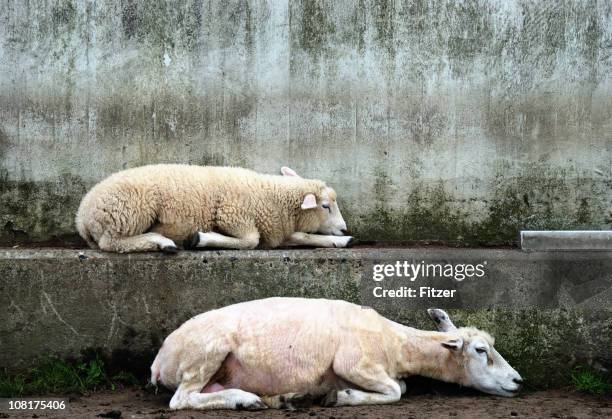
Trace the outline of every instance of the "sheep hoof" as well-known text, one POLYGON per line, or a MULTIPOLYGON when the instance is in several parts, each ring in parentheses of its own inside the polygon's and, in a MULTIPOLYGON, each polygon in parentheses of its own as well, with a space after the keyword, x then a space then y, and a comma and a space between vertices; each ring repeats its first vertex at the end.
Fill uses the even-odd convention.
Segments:
POLYGON ((280 396, 280 404, 279 408, 287 410, 294 410, 306 408, 310 408, 313 404, 313 399, 312 395, 303 393, 292 393, 292 394, 280 396))
POLYGON ((196 249, 200 241, 199 236, 199 232, 196 231, 184 241, 183 246, 186 249, 196 249))
POLYGON ((333 390, 326 394, 326 395, 321 402, 321 405, 325 407, 332 407, 336 405, 338 400, 338 392, 337 390, 333 390))
POLYGON ((355 243, 355 239, 352 237, 351 236, 346 245, 347 249, 348 247, 352 247, 354 244, 355 243))
POLYGON ((236 405, 236 409, 239 410, 260 410, 267 409, 268 407, 264 402, 260 400, 256 400, 256 401, 249 403, 245 404, 239 403, 236 405))
POLYGON ((178 253, 179 249, 176 246, 171 245, 167 246, 161 247, 161 251, 166 254, 174 254, 178 253))

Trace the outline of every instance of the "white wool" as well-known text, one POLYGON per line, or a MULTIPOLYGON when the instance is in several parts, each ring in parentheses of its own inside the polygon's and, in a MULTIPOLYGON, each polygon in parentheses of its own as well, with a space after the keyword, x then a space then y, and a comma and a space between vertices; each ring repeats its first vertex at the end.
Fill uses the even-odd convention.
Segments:
POLYGON ((219 247, 254 248, 260 243, 271 248, 279 246, 297 232, 316 233, 329 218, 326 210, 318 207, 305 210, 300 207, 307 196, 312 202, 312 195, 320 206, 323 201, 335 202, 335 192, 321 181, 304 179, 297 176, 279 176, 260 174, 246 169, 231 167, 213 167, 169 164, 144 166, 116 173, 94 186, 83 198, 76 217, 76 225, 80 234, 92 248, 98 247, 103 250, 123 252, 144 251, 173 248, 175 243, 181 244, 198 232, 211 233, 200 237, 219 247))

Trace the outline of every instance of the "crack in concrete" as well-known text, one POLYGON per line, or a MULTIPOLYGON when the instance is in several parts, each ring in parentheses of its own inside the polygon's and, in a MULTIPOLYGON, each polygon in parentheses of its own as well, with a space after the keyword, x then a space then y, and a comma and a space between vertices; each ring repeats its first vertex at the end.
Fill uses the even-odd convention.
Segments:
MULTIPOLYGON (((81 336, 74 327, 64 320, 54 306, 54 305, 50 297, 45 291, 41 291, 42 295, 44 296, 47 301, 50 308, 56 316, 61 323, 62 323, 70 329, 75 335, 80 336, 81 336)), ((42 304, 43 312, 46 314, 45 306, 43 305, 42 304)))
POLYGON ((145 310, 145 313, 150 315, 151 313, 148 304, 146 300, 146 296, 144 295, 142 295, 142 299, 145 310))
POLYGON ((117 321, 118 317, 116 305, 114 304, 109 303, 110 307, 111 307, 113 312, 113 316, 111 320, 109 331, 106 341, 106 345, 107 347, 110 343, 115 331, 115 325, 117 321))
POLYGON ((15 308, 21 318, 21 319, 25 319, 25 314, 23 310, 13 301, 15 300, 11 300, 9 305, 8 308, 8 309, 15 308))
POLYGON ((119 323, 124 326, 129 326, 129 324, 123 321, 118 313, 117 307, 117 303, 108 301, 108 304, 111 309, 113 314, 111 320, 109 331, 106 341, 106 345, 109 346, 112 339, 118 330, 117 323, 119 323))

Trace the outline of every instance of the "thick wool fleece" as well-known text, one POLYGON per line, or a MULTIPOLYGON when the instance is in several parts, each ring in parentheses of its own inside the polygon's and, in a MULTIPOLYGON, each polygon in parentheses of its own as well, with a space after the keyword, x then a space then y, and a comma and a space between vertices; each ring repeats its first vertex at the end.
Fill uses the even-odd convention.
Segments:
POLYGON ((320 203, 322 193, 326 186, 323 181, 261 174, 246 169, 231 167, 208 167, 172 164, 144 166, 119 172, 98 183, 83 198, 76 217, 76 225, 81 236, 93 247, 97 245, 104 250, 118 250, 115 241, 149 232, 159 233, 179 244, 197 231, 214 231, 234 237, 258 237, 266 247, 276 247, 294 232, 315 232, 318 226, 317 210, 302 210, 300 206, 305 196, 310 193, 314 194, 320 203))

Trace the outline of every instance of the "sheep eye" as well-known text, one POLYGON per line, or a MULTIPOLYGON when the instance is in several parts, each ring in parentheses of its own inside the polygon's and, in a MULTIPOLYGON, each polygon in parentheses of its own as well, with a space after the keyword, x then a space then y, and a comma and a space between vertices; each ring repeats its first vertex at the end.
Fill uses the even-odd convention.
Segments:
POLYGON ((476 352, 480 354, 486 353, 486 349, 482 348, 476 348, 476 352))
POLYGON ((327 209, 330 213, 331 211, 330 206, 327 204, 322 204, 322 206, 320 206, 324 209, 327 209))

